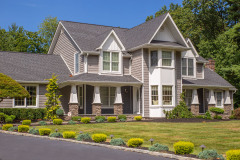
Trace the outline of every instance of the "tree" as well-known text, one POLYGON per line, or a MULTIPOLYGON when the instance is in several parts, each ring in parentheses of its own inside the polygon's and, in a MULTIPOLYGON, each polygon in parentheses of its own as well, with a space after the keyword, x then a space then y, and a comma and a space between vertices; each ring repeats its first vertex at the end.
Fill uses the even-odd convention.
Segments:
POLYGON ((50 17, 46 17, 44 21, 42 22, 38 28, 39 28, 39 32, 38 30, 40 37, 41 37, 46 40, 46 42, 44 46, 44 53, 47 53, 50 46, 56 30, 58 25, 58 22, 57 17, 53 17, 49 16, 50 17))
POLYGON ((231 26, 232 26, 238 23, 239 21, 240 23, 240 1, 238 0, 224 0, 226 1, 228 6, 227 10, 228 16, 228 22, 230 25, 231 26))
POLYGON ((6 75, 5 75, 2 73, 0 73, 0 103, 3 99, 12 98, 23 98, 27 97, 29 98, 30 96, 26 89, 23 87, 17 82, 10 77, 6 75))
POLYGON ((48 79, 49 83, 48 82, 47 89, 45 90, 49 91, 44 95, 47 97, 47 101, 45 103, 47 112, 46 115, 46 119, 52 119, 57 118, 57 114, 56 113, 57 109, 61 108, 60 107, 59 103, 60 103, 59 99, 62 95, 59 94, 59 87, 57 81, 58 79, 56 78, 58 77, 53 74, 51 79, 48 79))

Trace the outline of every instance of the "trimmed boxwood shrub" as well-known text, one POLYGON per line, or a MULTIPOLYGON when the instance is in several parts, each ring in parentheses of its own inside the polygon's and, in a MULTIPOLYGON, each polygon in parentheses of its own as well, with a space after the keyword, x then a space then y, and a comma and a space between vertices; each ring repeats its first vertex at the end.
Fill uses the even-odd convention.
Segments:
POLYGON ((129 147, 133 147, 133 148, 141 146, 143 144, 144 140, 140 138, 132 138, 128 140, 127 144, 129 147))
POLYGON ((91 136, 87 133, 85 134, 79 134, 76 139, 76 140, 81 141, 87 140, 91 140, 91 136))
POLYGON ((5 119, 5 122, 8 123, 12 123, 13 121, 13 119, 9 116, 8 115, 5 119))
POLYGON ((65 139, 70 138, 75 138, 76 137, 76 133, 73 131, 67 131, 63 132, 63 138, 67 138, 65 139))
POLYGON ((67 123, 71 125, 75 125, 77 123, 75 121, 71 120, 67 123))
POLYGON ((29 130, 29 126, 27 125, 19 125, 18 128, 18 132, 28 132, 29 130))
POLYGON ((62 119, 54 119, 53 122, 53 124, 57 125, 61 125, 63 121, 62 119))
POLYGON ((107 135, 103 134, 93 134, 92 136, 92 140, 97 143, 101 142, 105 142, 107 138, 107 135))
POLYGON ((90 123, 91 118, 87 117, 83 117, 85 118, 81 118, 81 122, 86 124, 89 123, 90 123))
POLYGON ((45 135, 49 135, 51 133, 51 129, 47 128, 41 128, 40 130, 39 128, 39 133, 41 136, 45 135))
POLYGON ((220 119, 218 120, 222 119, 222 116, 218 115, 216 115, 215 114, 214 119, 220 119))
POLYGON ((39 135, 39 130, 34 128, 31 128, 29 131, 29 133, 35 135, 39 135))
POLYGON ((189 154, 193 152, 194 148, 194 144, 190 142, 178 141, 180 142, 176 142, 173 146, 175 151, 175 154, 189 154))
POLYGON ((226 154, 227 160, 239 160, 240 158, 240 150, 230 150, 226 152, 226 154))
POLYGON ((14 126, 11 124, 6 124, 2 126, 2 130, 8 131, 7 130, 12 127, 14 126))
POLYGON ((63 109, 60 108, 56 110, 56 114, 59 116, 65 115, 64 114, 64 113, 63 109))
POLYGON ((126 144, 123 139, 119 138, 115 139, 112 139, 110 142, 111 145, 117 146, 121 146, 126 144))
POLYGON ((55 133, 51 133, 49 136, 49 137, 62 138, 63 138, 63 137, 62 133, 58 132, 53 132, 55 133))
POLYGON ((72 119, 74 121, 81 121, 81 118, 83 117, 77 116, 73 116, 72 119))
POLYGON ((22 125, 31 125, 31 120, 23 120, 22 123, 22 125))
POLYGON ((203 151, 198 154, 198 158, 203 159, 215 159, 224 160, 224 157, 223 156, 218 154, 216 150, 205 150, 203 151))
POLYGON ((133 118, 137 121, 141 121, 142 120, 142 116, 136 116, 133 118))
POLYGON ((126 115, 118 115, 118 119, 120 120, 121 119, 125 119, 126 121, 127 117, 126 115))
POLYGON ((38 122, 41 126, 46 125, 48 124, 44 121, 40 121, 38 122))
POLYGON ((107 120, 109 122, 116 122, 116 117, 108 117, 107 120))
POLYGON ((168 146, 157 143, 149 147, 149 150, 152 151, 168 151, 169 150, 168 146))
POLYGON ((219 108, 215 107, 211 107, 210 110, 212 112, 218 114, 223 114, 224 113, 224 109, 219 108))
POLYGON ((16 126, 12 127, 11 127, 7 130, 10 131, 16 131, 14 132, 18 131, 18 127, 16 126))

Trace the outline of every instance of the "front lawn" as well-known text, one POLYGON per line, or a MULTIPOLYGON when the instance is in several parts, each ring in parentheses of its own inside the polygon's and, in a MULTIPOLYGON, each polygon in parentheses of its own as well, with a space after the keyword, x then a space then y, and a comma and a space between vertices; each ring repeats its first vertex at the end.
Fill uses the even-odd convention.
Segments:
POLYGON ((51 128, 53 133, 57 128, 59 132, 68 131, 74 131, 78 133, 81 131, 92 134, 95 133, 103 133, 109 135, 114 135, 114 138, 121 138, 126 141, 131 138, 135 138, 136 137, 144 139, 144 146, 150 146, 150 142, 148 140, 153 137, 155 143, 157 142, 163 144, 168 145, 173 152, 173 143, 174 143, 180 140, 193 142, 195 145, 195 149, 194 154, 197 154, 202 150, 198 147, 203 144, 209 149, 216 149, 219 153, 224 154, 227 150, 232 149, 240 149, 240 121, 223 121, 221 122, 193 123, 167 123, 145 122, 109 123, 89 124, 65 125, 58 125, 38 126, 37 128, 51 128))

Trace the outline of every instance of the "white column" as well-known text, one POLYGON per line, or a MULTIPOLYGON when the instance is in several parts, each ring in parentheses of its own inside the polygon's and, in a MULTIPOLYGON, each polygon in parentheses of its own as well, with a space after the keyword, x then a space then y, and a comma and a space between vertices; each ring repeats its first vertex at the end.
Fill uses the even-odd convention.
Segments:
POLYGON ((121 88, 119 85, 116 89, 116 95, 115 100, 115 104, 122 104, 122 97, 121 92, 121 88))
POLYGON ((209 99, 210 97, 208 105, 209 104, 214 104, 215 106, 216 102, 215 100, 214 91, 212 90, 210 90, 209 95, 209 99))
POLYGON ((193 92, 192 99, 192 103, 190 104, 199 104, 198 93, 197 94, 197 89, 194 89, 193 92))
POLYGON ((76 88, 77 86, 76 85, 72 85, 71 88, 70 99, 69 103, 78 103, 77 89, 76 88))
POLYGON ((225 93, 225 103, 223 104, 231 104, 230 93, 229 95, 229 90, 226 90, 225 93))
POLYGON ((101 104, 100 91, 100 87, 98 86, 94 86, 94 97, 93 104, 101 104))

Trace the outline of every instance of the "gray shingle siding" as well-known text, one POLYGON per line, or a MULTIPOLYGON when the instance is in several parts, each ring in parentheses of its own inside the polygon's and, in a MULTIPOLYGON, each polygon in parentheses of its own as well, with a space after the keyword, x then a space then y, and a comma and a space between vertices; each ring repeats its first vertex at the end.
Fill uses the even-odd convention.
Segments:
POLYGON ((148 49, 143 49, 143 65, 144 81, 144 85, 143 83, 144 89, 144 115, 145 117, 149 117, 149 54, 148 49))
POLYGON ((41 108, 45 108, 45 103, 47 99, 47 96, 46 98, 45 94, 47 91, 46 90, 46 86, 48 85, 41 85, 40 83, 39 88, 39 107, 41 108))
POLYGON ((179 52, 177 52, 175 53, 176 57, 175 67, 176 77, 176 97, 177 95, 176 99, 176 101, 177 99, 176 104, 178 104, 180 100, 180 96, 182 92, 182 83, 181 68, 181 53, 179 52))
POLYGON ((142 81, 142 62, 143 56, 142 49, 138 49, 140 50, 137 50, 133 52, 132 53, 132 60, 131 71, 131 75, 141 81, 142 81))
POLYGON ((89 55, 88 58, 88 72, 91 73, 98 73, 99 71, 99 56, 95 55, 89 55))
POLYGON ((203 63, 197 63, 196 66, 196 78, 201 78, 199 79, 203 78, 203 63))
POLYGON ((130 72, 130 64, 129 66, 130 62, 129 64, 130 60, 129 58, 123 58, 123 74, 128 75, 130 74, 129 70, 130 72))

